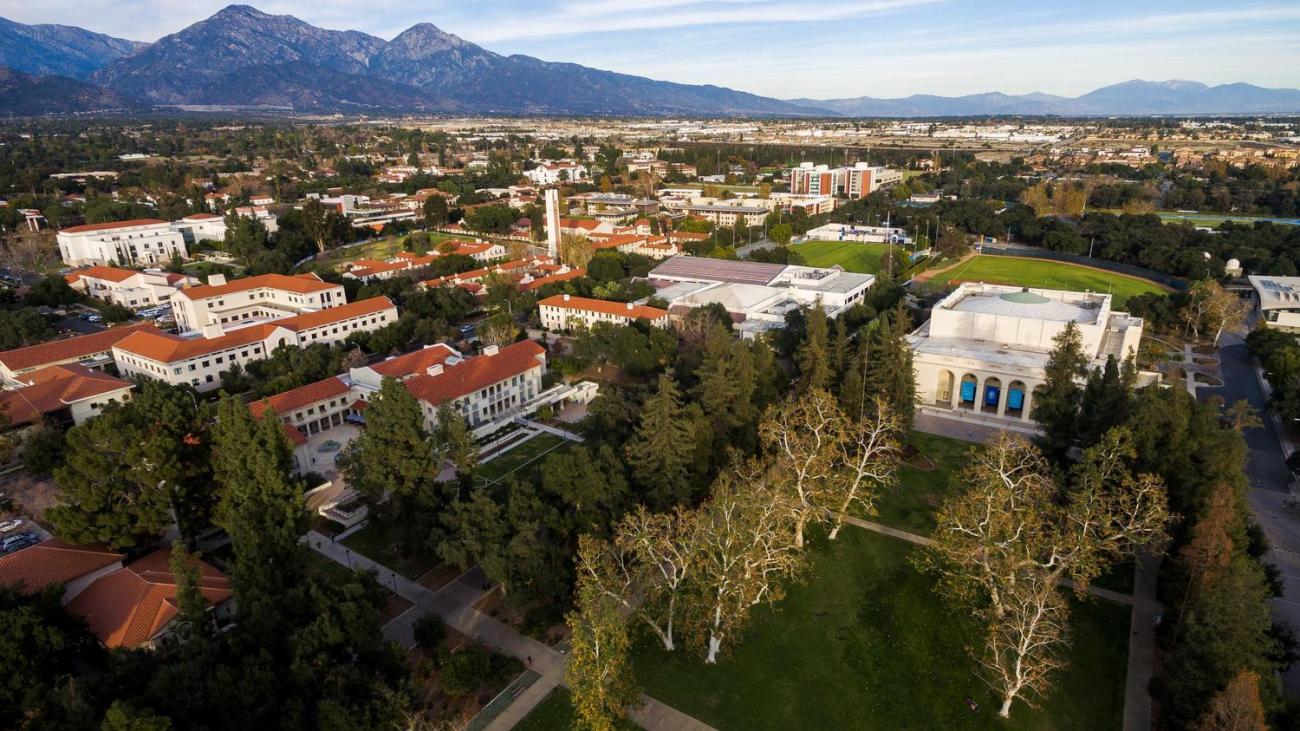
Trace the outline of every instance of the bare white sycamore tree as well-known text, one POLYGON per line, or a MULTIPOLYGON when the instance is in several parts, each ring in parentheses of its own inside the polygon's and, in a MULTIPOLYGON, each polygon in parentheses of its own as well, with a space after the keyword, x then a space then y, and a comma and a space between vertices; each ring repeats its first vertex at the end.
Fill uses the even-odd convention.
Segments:
POLYGON ((1003 608, 1001 616, 991 617, 987 625, 984 651, 975 657, 985 671, 985 680, 1002 699, 998 715, 1008 718, 1011 706, 1016 697, 1034 707, 1034 696, 1040 694, 1049 686, 1049 675, 1065 665, 1056 654, 1056 650, 1068 642, 1069 620, 1065 603, 1056 587, 1040 576, 1030 575, 1013 585, 1003 594, 1003 608))
POLYGON ((1027 691, 1044 693, 1051 671, 1060 665, 1053 651, 1065 641, 1066 606, 1059 594, 1061 581, 1072 578, 1077 593, 1085 592, 1091 580, 1116 561, 1132 556, 1139 547, 1163 542, 1169 517, 1164 484, 1154 475, 1134 475, 1128 466, 1134 455, 1130 434, 1123 428, 1110 430, 1072 471, 1068 493, 1056 484, 1050 464, 1037 449, 1019 437, 1004 434, 974 456, 962 477, 969 489, 940 508, 933 546, 919 558, 921 565, 938 571, 942 592, 970 609, 990 630, 981 663, 991 670, 991 682, 1003 698, 1002 715, 1008 715, 1012 702, 1027 691))
POLYGON ((624 611, 641 619, 660 640, 665 650, 675 650, 675 625, 683 595, 698 566, 700 553, 700 512, 680 506, 670 513, 651 513, 642 505, 628 514, 617 524, 612 544, 583 536, 580 541, 578 572, 623 607, 624 611))
POLYGON ((777 490, 788 495, 794 527, 795 547, 803 548, 805 528, 809 522, 824 520, 830 508, 839 507, 836 500, 841 486, 835 475, 845 428, 845 418, 831 395, 820 389, 811 389, 806 393, 768 411, 759 427, 760 439, 764 447, 773 453, 775 460, 771 471, 773 483, 777 490))
POLYGON ((833 527, 828 536, 830 540, 835 540, 843 524, 843 517, 855 506, 864 514, 871 515, 875 513, 875 501, 883 491, 894 488, 898 483, 898 470, 903 454, 901 439, 903 433, 902 422, 887 400, 877 396, 868 410, 860 419, 847 421, 839 444, 841 478, 838 485, 838 503, 833 527))
POLYGON ((751 468, 743 472, 723 474, 715 483, 710 500, 701 508, 700 539, 700 562, 695 582, 694 611, 701 616, 703 631, 707 638, 706 663, 714 664, 725 640, 737 634, 748 621, 752 608, 762 602, 776 602, 785 594, 781 581, 794 573, 801 563, 802 555, 795 544, 791 521, 792 509, 786 496, 771 485, 765 472, 751 468))

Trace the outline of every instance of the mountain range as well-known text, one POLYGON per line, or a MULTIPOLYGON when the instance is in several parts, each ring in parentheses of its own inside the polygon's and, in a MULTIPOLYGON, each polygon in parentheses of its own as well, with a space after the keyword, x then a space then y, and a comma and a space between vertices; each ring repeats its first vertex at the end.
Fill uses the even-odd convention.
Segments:
POLYGON ((862 97, 824 100, 796 99, 790 101, 811 110, 828 110, 842 116, 859 117, 925 117, 1003 115, 1109 116, 1116 115, 1290 113, 1300 112, 1300 90, 1266 88, 1244 83, 1210 86, 1198 82, 1181 80, 1157 81, 1132 80, 1103 87, 1077 97, 1066 97, 1036 92, 1022 95, 1010 95, 997 92, 951 97, 919 94, 903 98, 862 97))
POLYGON ((290 15, 271 15, 245 5, 231 5, 209 18, 148 44, 115 38, 69 26, 20 24, 0 18, 0 87, 0 109, 23 115, 119 110, 136 111, 156 106, 261 108, 305 112, 381 112, 612 115, 618 116, 889 117, 1004 115, 1113 115, 1300 112, 1300 90, 1266 89, 1244 83, 1209 87, 1195 82, 1124 82, 1072 98, 1039 93, 1015 96, 997 93, 952 97, 919 95, 898 99, 873 98, 780 100, 717 86, 680 84, 524 56, 498 54, 422 22, 388 41, 362 32, 320 29, 290 15))

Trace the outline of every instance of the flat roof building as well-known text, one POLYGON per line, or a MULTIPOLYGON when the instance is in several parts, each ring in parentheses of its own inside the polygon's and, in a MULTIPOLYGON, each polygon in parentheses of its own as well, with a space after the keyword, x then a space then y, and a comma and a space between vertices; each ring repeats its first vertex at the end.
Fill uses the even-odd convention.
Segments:
POLYGON ((790 171, 790 192, 796 194, 823 195, 854 199, 865 197, 878 190, 892 186, 902 181, 902 172, 861 162, 848 167, 831 168, 827 165, 804 162, 790 171))
POLYGON ((783 327, 788 314, 801 306, 819 306, 829 317, 834 317, 862 301, 875 281, 874 275, 845 272, 838 268, 824 268, 683 256, 674 256, 655 267, 647 277, 658 290, 656 296, 667 301, 673 314, 714 303, 721 304, 732 316, 735 328, 745 337, 783 327))
POLYGON ((187 249, 181 233, 172 229, 169 222, 156 219, 136 219, 126 221, 75 226, 58 231, 57 240, 62 260, 70 266, 99 265, 150 266, 166 263, 176 256, 187 258, 187 249))
MULTIPOLYGON (((1111 294, 1063 291, 966 282, 934 306, 930 319, 908 337, 913 354, 918 403, 963 418, 1000 418, 1025 423, 1031 419, 1034 389, 1044 384, 1053 339, 1072 322, 1077 327, 1091 367, 1102 367, 1110 356, 1120 363, 1137 352, 1143 331, 1143 320, 1112 310, 1111 294)), ((1155 374, 1140 374, 1143 381, 1153 380, 1155 374)))
POLYGON ((1254 291, 1254 301, 1255 309, 1265 322, 1272 326, 1291 332, 1300 332, 1300 277, 1290 277, 1259 275, 1251 275, 1247 277, 1254 291))

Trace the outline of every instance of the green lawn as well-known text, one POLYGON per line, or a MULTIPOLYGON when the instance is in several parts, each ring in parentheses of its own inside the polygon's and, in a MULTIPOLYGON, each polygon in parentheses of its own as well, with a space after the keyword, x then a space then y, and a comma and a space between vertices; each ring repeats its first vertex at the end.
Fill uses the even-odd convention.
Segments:
POLYGON ((933 577, 920 574, 907 562, 912 545, 863 530, 846 528, 836 542, 816 541, 812 566, 804 583, 792 586, 786 598, 775 607, 759 607, 745 635, 731 645, 732 654, 710 668, 688 649, 666 654, 650 641, 638 643, 634 665, 646 693, 720 729, 1112 729, 1121 727, 1126 666, 1129 612, 1127 608, 1098 601, 1073 604, 1073 643, 1068 652, 1070 665, 1055 676, 1055 687, 1038 710, 1017 703, 1008 723, 996 719, 997 698, 976 675, 977 667, 963 649, 978 637, 970 619, 949 609, 933 591, 933 577), (980 705, 974 713, 966 705, 968 696, 980 705))
POLYGON ((406 555, 399 550, 399 538, 400 532, 394 520, 380 515, 378 511, 372 510, 372 516, 365 527, 342 540, 344 546, 393 570, 405 577, 414 580, 440 563, 436 555, 406 555))
POLYGON ((497 481, 525 466, 540 462, 547 454, 556 449, 572 443, 571 441, 548 433, 542 433, 477 467, 475 471, 476 477, 489 481, 497 481))
POLYGON ((930 534, 935 526, 935 513, 941 503, 959 487, 956 476, 965 462, 966 455, 975 445, 959 440, 914 431, 908 443, 918 451, 900 470, 900 484, 898 489, 884 494, 877 502, 878 514, 871 519, 894 527, 925 535, 930 534))
MULTIPOLYGON (((883 270, 882 258, 886 250, 886 244, 866 243, 847 241, 812 241, 788 246, 792 255, 792 261, 808 266, 827 267, 838 265, 847 271, 862 273, 876 274, 883 270)), ((896 266, 906 263, 906 253, 901 249, 894 247, 899 253, 895 263, 896 266)))
POLYGON ((959 264, 954 268, 937 273, 934 278, 943 281, 968 281, 1016 285, 1040 288, 1113 293, 1116 307, 1122 308, 1129 297, 1147 293, 1160 293, 1165 291, 1156 282, 1062 262, 1002 256, 980 255, 959 264))
MULTIPOLYGON (((515 726, 514 731, 567 731, 578 728, 576 716, 571 704, 571 695, 567 689, 560 687, 554 690, 519 723, 515 726)), ((641 727, 627 720, 617 728, 633 731, 641 727)))

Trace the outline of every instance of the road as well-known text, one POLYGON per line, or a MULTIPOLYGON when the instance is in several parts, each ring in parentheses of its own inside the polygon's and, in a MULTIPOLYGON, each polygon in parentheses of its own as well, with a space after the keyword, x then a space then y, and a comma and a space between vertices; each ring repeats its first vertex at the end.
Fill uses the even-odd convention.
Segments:
POLYGON ((1220 347, 1221 369, 1224 386, 1220 388, 1197 388, 1198 396, 1202 401, 1220 395, 1228 404, 1244 399, 1257 409, 1264 423, 1263 428, 1245 430, 1244 435, 1249 451, 1246 472, 1252 487, 1286 493, 1293 476, 1285 464, 1285 458, 1276 426, 1267 409, 1267 403, 1255 371, 1254 360, 1247 350, 1242 333, 1224 333, 1220 347))
MULTIPOLYGON (((1270 549, 1265 560, 1280 570, 1284 587, 1284 595, 1271 600, 1274 618, 1300 628, 1300 517, 1286 503, 1292 476, 1285 464, 1285 454, 1275 420, 1267 410, 1264 393, 1255 370, 1255 363, 1238 332, 1224 335, 1220 352, 1224 388, 1198 389, 1198 395, 1203 399, 1219 394, 1229 403, 1244 398, 1260 412, 1264 427, 1245 430, 1243 435, 1249 449, 1246 471, 1251 487, 1248 499, 1256 520, 1269 539, 1270 549)), ((1283 675, 1284 689, 1291 694, 1300 693, 1300 663, 1283 675)))

